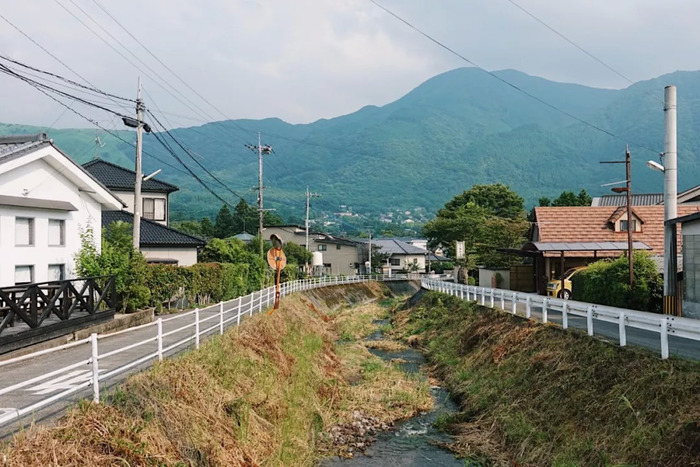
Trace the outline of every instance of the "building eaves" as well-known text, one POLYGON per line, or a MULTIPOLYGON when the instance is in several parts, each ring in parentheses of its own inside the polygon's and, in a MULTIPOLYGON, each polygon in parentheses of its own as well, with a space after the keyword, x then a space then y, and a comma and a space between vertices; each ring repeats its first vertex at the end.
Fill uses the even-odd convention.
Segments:
MULTIPOLYGON (((82 167, 103 183, 108 188, 114 190, 124 190, 133 191, 135 184, 135 171, 120 166, 102 159, 94 159, 82 165, 82 167)), ((180 189, 176 186, 154 178, 142 182, 142 192, 160 192, 171 193, 180 189)))
MULTIPOLYGON (((141 221, 140 247, 200 247, 205 245, 205 242, 199 238, 176 230, 152 221, 142 218, 141 221)), ((122 221, 133 225, 133 214, 125 211, 102 211, 102 226, 107 227, 114 222, 122 221)))

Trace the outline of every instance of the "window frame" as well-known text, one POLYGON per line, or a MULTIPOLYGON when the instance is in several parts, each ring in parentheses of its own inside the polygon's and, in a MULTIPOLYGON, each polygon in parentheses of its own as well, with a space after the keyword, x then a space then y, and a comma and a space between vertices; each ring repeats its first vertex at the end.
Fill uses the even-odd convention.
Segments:
POLYGON ((34 265, 15 265, 14 282, 15 285, 22 285, 35 283, 35 269, 34 265), (20 268, 28 268, 29 270, 30 279, 29 282, 18 282, 16 281, 17 275, 17 269, 20 268))
POLYGON ((325 244, 319 244, 318 247, 318 251, 327 251, 327 245, 325 244))
POLYGON ((401 259, 397 257, 398 258, 390 258, 390 265, 393 266, 401 266, 401 259))
POLYGON ((167 202, 166 198, 156 197, 144 197, 142 201, 142 212, 143 218, 154 221, 167 221, 167 202), (156 206, 157 202, 162 202, 163 206, 163 211, 162 218, 156 218, 156 206), (146 205, 147 201, 152 203, 152 210, 150 211, 151 215, 147 215, 146 205))
POLYGON ((56 263, 54 264, 48 264, 47 269, 47 277, 49 281, 62 281, 66 280, 66 268, 64 263, 56 263), (52 266, 53 267, 58 267, 60 271, 60 275, 59 279, 54 279, 50 278, 50 274, 52 266))
POLYGON ((20 216, 15 216, 15 247, 31 247, 35 246, 35 238, 36 240, 35 231, 35 218, 20 216), (24 221, 24 220, 28 221, 28 243, 18 243, 17 229, 18 221, 20 220, 24 221))
POLYGON ((47 243, 49 247, 66 247, 66 223, 64 219, 52 219, 48 219, 47 237, 47 243), (51 235, 51 226, 52 222, 58 222, 60 226, 60 231, 59 235, 60 235, 59 243, 51 243, 52 240, 51 235))

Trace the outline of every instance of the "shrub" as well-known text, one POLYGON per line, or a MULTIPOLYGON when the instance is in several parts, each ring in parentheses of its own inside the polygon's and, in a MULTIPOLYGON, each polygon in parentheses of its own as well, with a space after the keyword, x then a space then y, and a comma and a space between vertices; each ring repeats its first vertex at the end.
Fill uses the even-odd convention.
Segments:
POLYGON ((613 260, 607 259, 593 263, 572 277, 573 297, 577 300, 605 305, 658 313, 662 312, 662 304, 663 282, 657 271, 655 261, 645 251, 634 251, 634 284, 631 290, 629 285, 628 264, 628 257, 621 257, 613 260))

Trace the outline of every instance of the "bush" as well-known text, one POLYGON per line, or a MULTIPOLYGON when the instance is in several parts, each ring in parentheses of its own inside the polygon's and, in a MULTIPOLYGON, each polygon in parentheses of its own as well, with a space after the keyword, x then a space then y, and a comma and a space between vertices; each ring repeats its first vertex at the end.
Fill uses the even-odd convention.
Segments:
POLYGON ((607 259, 593 263, 572 277, 573 298, 585 302, 658 313, 662 313, 663 281, 657 271, 655 261, 645 251, 634 251, 634 286, 629 288, 628 261, 627 257, 621 257, 614 260, 607 259))

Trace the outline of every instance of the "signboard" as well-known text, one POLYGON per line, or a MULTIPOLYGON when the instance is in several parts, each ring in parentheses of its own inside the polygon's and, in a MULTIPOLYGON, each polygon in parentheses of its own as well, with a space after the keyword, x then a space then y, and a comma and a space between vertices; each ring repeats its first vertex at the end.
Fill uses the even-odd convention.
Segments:
POLYGON ((464 259, 465 257, 465 241, 457 241, 456 243, 455 256, 456 259, 464 259))

